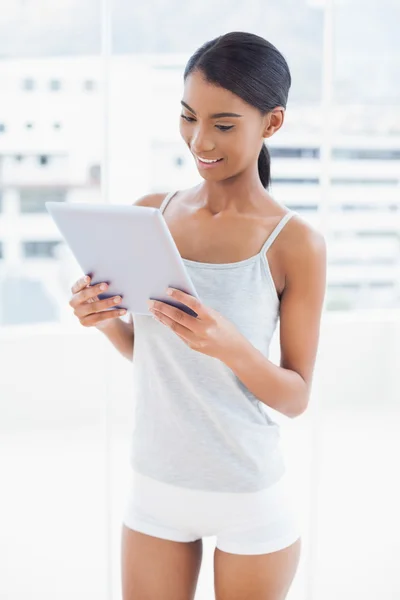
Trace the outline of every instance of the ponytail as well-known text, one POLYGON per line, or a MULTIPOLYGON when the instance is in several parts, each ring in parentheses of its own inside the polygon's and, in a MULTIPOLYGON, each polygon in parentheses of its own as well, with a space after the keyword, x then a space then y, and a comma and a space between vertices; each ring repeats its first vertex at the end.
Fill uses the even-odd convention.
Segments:
POLYGON ((263 144, 261 151, 258 158, 258 168, 259 174, 262 184, 264 188, 268 189, 270 185, 270 181, 271 159, 270 154, 268 149, 264 143, 263 144))

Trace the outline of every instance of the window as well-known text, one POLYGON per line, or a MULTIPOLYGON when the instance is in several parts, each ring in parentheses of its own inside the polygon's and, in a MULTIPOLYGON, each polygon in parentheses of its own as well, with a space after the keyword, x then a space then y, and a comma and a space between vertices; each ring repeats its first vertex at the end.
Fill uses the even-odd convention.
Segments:
POLYGON ((43 166, 46 165, 48 165, 50 160, 49 156, 45 155, 41 155, 40 157, 39 155, 39 164, 43 166))
POLYGON ((277 178, 272 177, 271 179, 271 183, 274 184, 297 185, 302 184, 311 185, 318 185, 319 183, 319 178, 293 178, 275 177, 277 178))
POLYGON ((52 79, 51 81, 50 79, 49 87, 51 91, 59 91, 61 88, 61 81, 56 79, 52 79))
POLYGON ((300 204, 288 203, 287 206, 292 210, 298 212, 311 211, 317 211, 318 209, 318 205, 313 203, 308 204, 304 203, 305 204, 300 204))
POLYGON ((397 239, 398 235, 395 231, 389 231, 381 230, 375 229, 377 230, 367 230, 355 231, 354 234, 359 237, 372 238, 370 239, 379 238, 390 238, 397 239))
POLYGON ((6 127, 4 123, 0 123, 0 133, 4 133, 6 131, 6 127))
POLYGON ((101 165, 97 164, 95 164, 90 166, 89 171, 89 180, 91 184, 100 185, 101 181, 101 165))
POLYGON ((344 204, 332 205, 330 209, 337 211, 381 211, 385 210, 390 211, 397 211, 399 207, 395 204, 389 204, 385 202, 377 203, 372 202, 368 204, 366 203, 344 204))
POLYGON ((33 78, 25 78, 22 83, 22 88, 26 91, 32 91, 35 87, 35 82, 33 78))
POLYGON ((85 80, 83 84, 83 87, 85 91, 94 91, 96 88, 96 82, 93 80, 88 80, 85 80))
POLYGON ((316 159, 320 157, 320 150, 318 147, 310 148, 302 148, 280 147, 269 147, 269 150, 271 157, 278 158, 311 158, 316 159))
POLYGON ((395 287, 394 282, 392 281, 379 281, 375 282, 373 281, 369 283, 369 287, 374 288, 383 288, 390 289, 395 287))
POLYGON ((24 257, 29 258, 54 258, 54 249, 62 242, 58 240, 53 241, 35 241, 23 242, 22 246, 23 248, 23 253, 24 257))
POLYGON ((47 213, 45 202, 50 201, 59 201, 61 202, 66 200, 66 190, 63 188, 28 188, 20 190, 20 212, 24 214, 31 213, 47 213))
POLYGON ((391 186, 395 186, 399 184, 399 179, 393 178, 370 178, 372 179, 364 178, 344 178, 332 178, 331 181, 332 185, 347 185, 345 186, 354 185, 365 185, 369 186, 371 185, 384 186, 382 185, 391 186))
POLYGON ((400 160, 400 150, 388 149, 365 149, 343 148, 334 148, 332 151, 332 157, 336 159, 351 160, 400 160))

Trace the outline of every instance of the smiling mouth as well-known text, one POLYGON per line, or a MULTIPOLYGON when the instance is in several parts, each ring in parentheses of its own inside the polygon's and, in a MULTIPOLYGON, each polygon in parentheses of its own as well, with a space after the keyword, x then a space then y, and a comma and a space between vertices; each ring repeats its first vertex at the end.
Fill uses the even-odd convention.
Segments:
POLYGON ((205 160, 200 157, 196 155, 195 156, 195 157, 199 165, 209 167, 216 165, 222 161, 224 159, 222 158, 221 158, 213 160, 205 160))
POLYGON ((208 163, 212 163, 217 162, 221 160, 222 160, 222 158, 212 159, 206 159, 202 157, 198 156, 196 157, 203 162, 208 163))

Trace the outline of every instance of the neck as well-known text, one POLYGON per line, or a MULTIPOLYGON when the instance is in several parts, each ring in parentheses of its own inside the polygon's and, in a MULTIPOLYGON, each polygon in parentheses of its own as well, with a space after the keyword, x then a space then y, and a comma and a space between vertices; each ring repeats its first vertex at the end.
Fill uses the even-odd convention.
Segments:
POLYGON ((234 212, 238 213, 251 211, 265 205, 266 200, 268 200, 269 196, 262 184, 259 177, 258 168, 250 175, 243 174, 221 181, 215 181, 206 180, 199 185, 197 194, 200 203, 214 215, 219 213, 234 212))

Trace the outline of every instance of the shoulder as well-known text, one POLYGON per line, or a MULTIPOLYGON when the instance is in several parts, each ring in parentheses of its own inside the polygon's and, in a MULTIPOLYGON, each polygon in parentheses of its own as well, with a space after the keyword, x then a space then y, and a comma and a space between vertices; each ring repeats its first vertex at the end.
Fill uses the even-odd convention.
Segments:
POLYGON ((282 244, 285 264, 286 284, 289 284, 300 279, 307 280, 312 276, 312 272, 320 278, 325 279, 325 275, 327 258, 327 246, 325 237, 318 229, 311 225, 300 216, 295 214, 290 220, 287 226, 287 239, 285 244, 282 244))
POLYGON ((291 217, 281 233, 285 238, 281 246, 284 253, 290 261, 296 258, 296 256, 303 256, 314 252, 318 253, 326 251, 326 241, 322 232, 317 229, 296 213, 291 217))
POLYGON ((155 193, 143 195, 134 202, 133 201, 133 205, 138 206, 150 207, 155 208, 160 208, 163 201, 168 194, 168 192, 163 193, 155 193))

